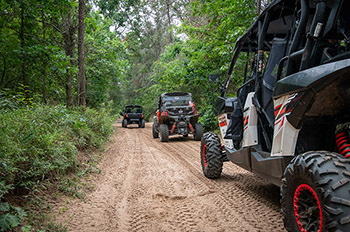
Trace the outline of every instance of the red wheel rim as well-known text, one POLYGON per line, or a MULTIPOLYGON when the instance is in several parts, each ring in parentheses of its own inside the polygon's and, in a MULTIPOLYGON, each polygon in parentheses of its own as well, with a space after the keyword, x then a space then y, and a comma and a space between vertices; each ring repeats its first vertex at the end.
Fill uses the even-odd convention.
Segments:
POLYGON ((320 201, 315 191, 309 185, 305 184, 300 184, 295 191, 293 200, 294 214, 297 224, 301 232, 315 231, 320 232, 322 231, 323 219, 322 210, 321 206, 320 201))
POLYGON ((204 145, 203 147, 202 154, 205 167, 207 167, 208 166, 206 160, 206 155, 205 157, 207 146, 208 145, 204 145))

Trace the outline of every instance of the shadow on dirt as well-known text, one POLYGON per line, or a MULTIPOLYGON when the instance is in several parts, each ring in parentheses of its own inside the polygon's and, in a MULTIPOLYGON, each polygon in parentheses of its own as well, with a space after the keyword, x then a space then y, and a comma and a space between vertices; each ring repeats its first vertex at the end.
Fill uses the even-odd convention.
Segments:
POLYGON ((189 135, 188 137, 178 136, 173 137, 169 137, 169 139, 168 143, 171 143, 184 142, 194 141, 193 136, 194 135, 189 135))

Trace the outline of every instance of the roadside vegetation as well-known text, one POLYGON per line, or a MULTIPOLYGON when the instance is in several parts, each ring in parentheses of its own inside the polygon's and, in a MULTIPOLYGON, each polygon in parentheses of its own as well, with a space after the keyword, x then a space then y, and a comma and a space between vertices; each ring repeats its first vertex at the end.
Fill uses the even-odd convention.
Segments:
POLYGON ((0 204, 0 209, 3 213, 0 217, 0 230, 5 230, 17 226, 27 213, 14 205, 23 205, 25 209, 31 210, 36 204, 39 208, 44 195, 43 191, 50 189, 51 193, 56 195, 58 191, 72 196, 80 197, 77 186, 79 182, 77 178, 91 172, 98 172, 95 166, 98 159, 98 150, 102 148, 109 136, 113 131, 112 123, 113 119, 109 111, 103 108, 99 110, 87 108, 83 110, 79 108, 67 108, 61 105, 51 106, 38 104, 28 107, 20 107, 12 109, 1 110, 0 119, 0 132, 1 136, 0 145, 0 198, 6 200, 0 204))

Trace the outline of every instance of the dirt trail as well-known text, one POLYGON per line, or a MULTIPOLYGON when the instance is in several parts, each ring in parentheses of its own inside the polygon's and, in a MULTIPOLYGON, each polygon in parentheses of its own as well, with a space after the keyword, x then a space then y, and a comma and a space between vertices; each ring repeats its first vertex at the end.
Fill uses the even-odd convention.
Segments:
POLYGON ((267 183, 256 176, 228 162, 224 164, 222 177, 217 180, 210 180, 204 177, 201 170, 199 150, 200 150, 200 142, 193 141, 192 136, 187 138, 179 137, 170 137, 169 143, 162 143, 157 139, 153 139, 151 133, 151 124, 146 124, 146 128, 142 129, 131 126, 123 128, 117 123, 115 141, 108 147, 104 158, 100 166, 102 173, 95 181, 95 190, 87 195, 83 201, 75 200, 64 207, 69 208, 59 216, 57 221, 67 225, 68 231, 229 231, 284 231, 280 214, 279 195, 279 188, 267 183))

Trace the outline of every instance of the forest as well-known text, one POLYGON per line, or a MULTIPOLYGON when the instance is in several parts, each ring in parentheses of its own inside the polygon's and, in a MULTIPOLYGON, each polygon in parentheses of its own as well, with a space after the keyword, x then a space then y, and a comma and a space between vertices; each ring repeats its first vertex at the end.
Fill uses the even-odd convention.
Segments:
MULTIPOLYGON (((79 192, 75 190, 76 181, 66 177, 74 172, 77 178, 87 173, 98 172, 95 166, 101 150, 113 131, 112 124, 126 104, 143 105, 146 119, 151 120, 156 110, 158 99, 161 93, 175 91, 191 92, 201 115, 200 120, 206 130, 218 128, 211 106, 219 94, 220 84, 208 81, 210 74, 220 75, 222 83, 229 67, 236 40, 246 31, 254 20, 270 1, 264 0, 62 0, 1 0, 0 9, 0 191, 0 232, 21 226, 21 231, 30 231, 36 226, 44 230, 57 230, 57 225, 42 225, 47 218, 33 211, 40 209, 40 202, 45 200, 45 191, 53 189, 79 198, 79 192)), ((238 61, 238 66, 232 78, 228 94, 234 96, 241 81, 245 63, 238 61)))

